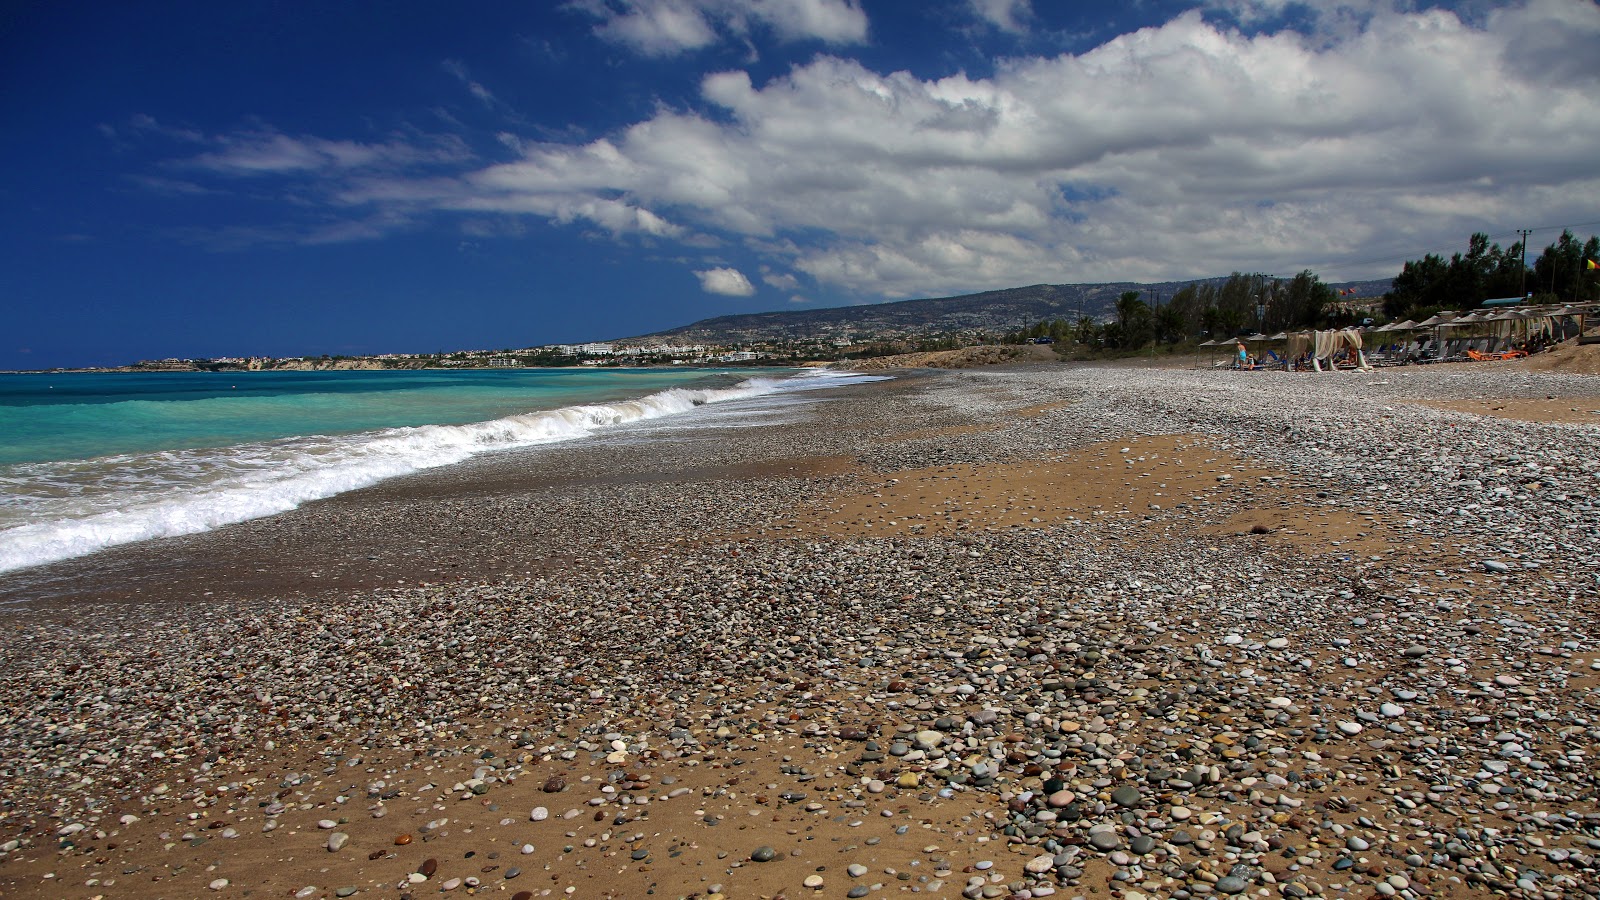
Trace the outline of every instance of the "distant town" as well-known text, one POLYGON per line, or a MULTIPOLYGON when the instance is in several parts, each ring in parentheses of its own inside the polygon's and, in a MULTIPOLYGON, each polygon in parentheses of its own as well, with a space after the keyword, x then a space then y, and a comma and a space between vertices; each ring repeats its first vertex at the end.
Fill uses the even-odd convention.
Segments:
POLYGON ((803 341, 760 341, 729 345, 674 345, 616 341, 549 345, 519 349, 476 350, 430 353, 401 353, 283 357, 174 358, 141 360, 125 366, 97 368, 89 371, 197 372, 290 371, 538 368, 543 367, 632 367, 761 365, 792 365, 800 362, 839 359, 895 351, 870 342, 836 339, 803 341))

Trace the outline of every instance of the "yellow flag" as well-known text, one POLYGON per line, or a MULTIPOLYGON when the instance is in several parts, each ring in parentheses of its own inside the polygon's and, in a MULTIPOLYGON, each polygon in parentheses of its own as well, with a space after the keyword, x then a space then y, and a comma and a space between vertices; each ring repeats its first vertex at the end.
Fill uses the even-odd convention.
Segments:
POLYGON ((1600 269, 1600 263, 1597 263, 1594 259, 1585 260, 1587 264, 1586 267, 1589 270, 1593 270, 1600 269))

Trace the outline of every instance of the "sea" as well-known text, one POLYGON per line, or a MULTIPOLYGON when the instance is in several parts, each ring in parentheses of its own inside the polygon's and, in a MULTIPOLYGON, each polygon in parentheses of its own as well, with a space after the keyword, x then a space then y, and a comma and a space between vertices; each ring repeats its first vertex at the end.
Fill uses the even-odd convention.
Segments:
POLYGON ((304 503, 486 454, 572 441, 661 439, 665 429, 750 427, 785 420, 795 406, 822 398, 817 391, 881 377, 830 370, 634 368, 392 371, 0 374, 0 574, 81 556, 116 545, 199 532, 296 508, 304 503))

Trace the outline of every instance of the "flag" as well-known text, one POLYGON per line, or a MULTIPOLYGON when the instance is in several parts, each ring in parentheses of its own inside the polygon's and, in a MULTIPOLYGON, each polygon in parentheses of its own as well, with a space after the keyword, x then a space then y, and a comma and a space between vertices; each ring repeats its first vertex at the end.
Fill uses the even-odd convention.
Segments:
POLYGON ((1600 263, 1597 263, 1594 259, 1586 260, 1586 268, 1591 271, 1600 269, 1600 263))

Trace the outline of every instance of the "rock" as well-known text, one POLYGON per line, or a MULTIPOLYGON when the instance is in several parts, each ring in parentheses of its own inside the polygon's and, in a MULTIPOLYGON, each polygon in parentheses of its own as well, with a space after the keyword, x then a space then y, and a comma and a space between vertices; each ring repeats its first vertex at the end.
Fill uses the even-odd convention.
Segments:
POLYGON ((1130 807, 1137 806, 1142 799, 1138 788, 1132 785, 1122 785, 1114 790, 1111 795, 1112 801, 1121 807, 1130 807))
POLYGON ((344 848, 349 840, 348 834, 341 832, 333 832, 326 841, 326 847, 329 852, 336 852, 344 848))
POLYGON ((1219 879, 1214 886, 1217 892, 1230 895, 1242 893, 1249 887, 1249 883, 1244 878, 1232 875, 1228 875, 1219 879))
POLYGON ((564 779, 558 775, 554 775, 547 779, 542 786, 541 790, 546 793, 558 793, 564 791, 567 785, 564 779))
POLYGON ((761 846, 752 852, 750 858, 753 861, 763 863, 771 861, 775 858, 777 854, 774 848, 767 846, 761 846))

